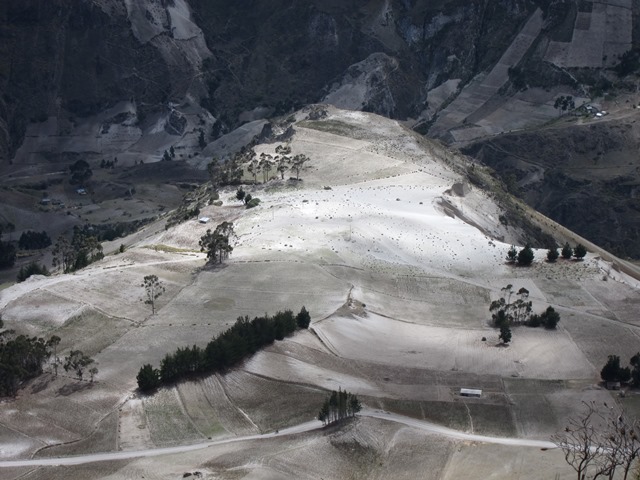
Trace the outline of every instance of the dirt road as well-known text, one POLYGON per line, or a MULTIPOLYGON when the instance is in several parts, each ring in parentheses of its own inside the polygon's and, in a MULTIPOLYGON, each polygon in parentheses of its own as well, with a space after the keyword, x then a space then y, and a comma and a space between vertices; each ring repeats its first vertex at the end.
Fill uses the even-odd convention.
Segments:
MULTIPOLYGON (((123 460, 145 457, 151 457, 182 453, 220 445, 252 440, 265 440, 276 437, 297 434, 321 429, 322 427, 319 421, 313 420, 280 431, 276 433, 251 435, 216 441, 212 441, 188 445, 154 449, 101 453, 67 457, 0 461, 0 468, 18 467, 63 466, 78 465, 104 461, 123 460)), ((358 416, 380 419, 401 424, 427 432, 461 440, 524 447, 545 448, 556 448, 552 442, 528 439, 489 436, 470 434, 448 428, 429 422, 379 410, 365 410, 358 416)))

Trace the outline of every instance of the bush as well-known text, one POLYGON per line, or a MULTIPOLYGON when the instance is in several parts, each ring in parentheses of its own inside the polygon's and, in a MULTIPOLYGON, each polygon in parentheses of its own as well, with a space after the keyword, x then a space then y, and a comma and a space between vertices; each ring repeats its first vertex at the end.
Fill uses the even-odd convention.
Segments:
POLYGON ((248 209, 253 208, 259 205, 260 203, 260 199, 256 197, 254 197, 246 203, 246 208, 248 209))
POLYGON ((571 258, 573 255, 573 250, 567 241, 563 247, 561 253, 562 258, 567 260, 571 258))
POLYGON ((547 329, 556 329, 557 325, 560 320, 560 316, 553 307, 549 306, 544 313, 540 314, 540 320, 543 326, 547 329))
POLYGON ((514 245, 512 245, 508 251, 506 259, 508 263, 515 263, 516 259, 517 259, 518 253, 514 245))

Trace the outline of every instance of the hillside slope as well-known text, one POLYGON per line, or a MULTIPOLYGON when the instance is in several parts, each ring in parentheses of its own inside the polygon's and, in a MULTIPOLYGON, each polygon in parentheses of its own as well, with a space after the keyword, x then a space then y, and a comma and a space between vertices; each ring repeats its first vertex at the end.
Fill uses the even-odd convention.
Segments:
MULTIPOLYGON (((517 268, 503 261, 509 245, 528 235, 499 221, 506 210, 494 200, 500 195, 467 184, 467 160, 387 119, 371 114, 317 106, 295 113, 291 151, 311 157, 301 181, 274 179, 245 189, 262 202, 248 211, 235 198, 235 190, 222 191, 223 205, 202 207, 211 222, 205 225, 192 219, 165 230, 152 226, 133 237, 128 248, 74 274, 34 278, 0 292, 0 311, 7 327, 32 335, 61 336, 60 356, 78 347, 98 360, 99 373, 94 383, 48 372, 22 388, 17 398, 0 410, 0 434, 3 441, 2 460, 62 456, 122 450, 132 451, 245 437, 241 443, 221 443, 207 449, 149 459, 132 457, 73 467, 39 467, 28 474, 34 479, 81 472, 86 478, 174 475, 197 471, 214 478, 343 478, 353 475, 412 478, 427 470, 431 478, 457 478, 479 470, 500 478, 539 478, 540 472, 570 474, 560 455, 544 453, 526 441, 519 447, 480 442, 472 444, 404 420, 401 424, 365 415, 347 426, 269 438, 271 433, 312 420, 328 390, 342 388, 358 394, 368 408, 392 411, 474 434, 544 440, 560 428, 583 399, 614 405, 619 401, 597 383, 599 367, 612 352, 626 360, 637 351, 639 284, 590 253, 584 261, 544 262, 541 249, 530 268, 517 268), (135 392, 135 375, 143 363, 158 365, 165 354, 187 344, 202 346, 242 315, 255 316, 305 305, 312 314, 312 328, 273 344, 230 371, 164 388, 149 397, 135 392), (505 285, 528 290, 536 312, 551 305, 563 316, 557 330, 516 327, 509 347, 499 344, 497 330, 490 326, 488 305, 504 293, 505 285), (231 258, 220 266, 207 266, 197 243, 206 230, 222 220, 234 222, 237 238, 231 258), (155 273, 166 287, 154 316, 143 302, 142 277, 155 273), (477 400, 459 396, 460 387, 480 388, 485 393, 477 400), (495 454, 505 458, 498 471, 492 458, 495 454)), ((4 478, 17 478, 33 466, 2 470, 4 478)), ((273 152, 278 143, 256 145, 256 153, 273 152)), ((623 400, 628 408, 638 408, 635 395, 623 400)))

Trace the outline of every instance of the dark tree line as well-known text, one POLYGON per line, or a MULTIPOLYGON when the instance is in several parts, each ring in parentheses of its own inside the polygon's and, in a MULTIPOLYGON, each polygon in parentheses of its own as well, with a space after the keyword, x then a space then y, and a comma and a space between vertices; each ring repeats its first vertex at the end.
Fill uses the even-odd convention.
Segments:
POLYGON ((350 417, 354 417, 357 413, 361 411, 361 404, 356 395, 350 393, 339 389, 338 393, 334 390, 322 405, 318 415, 318 420, 322 421, 325 425, 345 419, 350 417))
POLYGON ((233 326, 213 339, 203 348, 196 345, 178 348, 174 353, 166 355, 161 362, 159 370, 148 364, 142 367, 137 376, 138 386, 142 392, 150 392, 162 385, 171 384, 197 374, 210 374, 223 372, 234 366, 255 353, 261 348, 272 343, 276 340, 281 340, 290 335, 298 328, 302 329, 308 328, 310 321, 310 315, 304 306, 296 316, 290 309, 271 316, 256 317, 251 321, 248 316, 238 318, 233 326))
POLYGON ((19 239, 18 244, 19 248, 25 250, 34 250, 46 248, 52 244, 51 240, 49 236, 45 231, 40 232, 30 231, 30 230, 22 233, 19 239))

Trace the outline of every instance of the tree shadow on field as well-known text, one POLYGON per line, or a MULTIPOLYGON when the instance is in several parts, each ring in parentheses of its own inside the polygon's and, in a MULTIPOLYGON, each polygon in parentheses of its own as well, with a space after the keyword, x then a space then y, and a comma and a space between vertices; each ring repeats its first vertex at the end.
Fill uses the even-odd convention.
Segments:
POLYGON ((225 263, 219 264, 221 263, 213 263, 207 262, 202 268, 201 266, 201 271, 217 271, 225 269, 229 266, 225 263))
POLYGON ((39 377, 32 383, 31 387, 31 391, 34 395, 46 389, 51 381, 51 377, 48 375, 43 375, 39 377))
POLYGON ((95 383, 77 381, 77 382, 66 384, 57 391, 57 395, 68 396, 74 393, 90 389, 92 389, 95 383))

